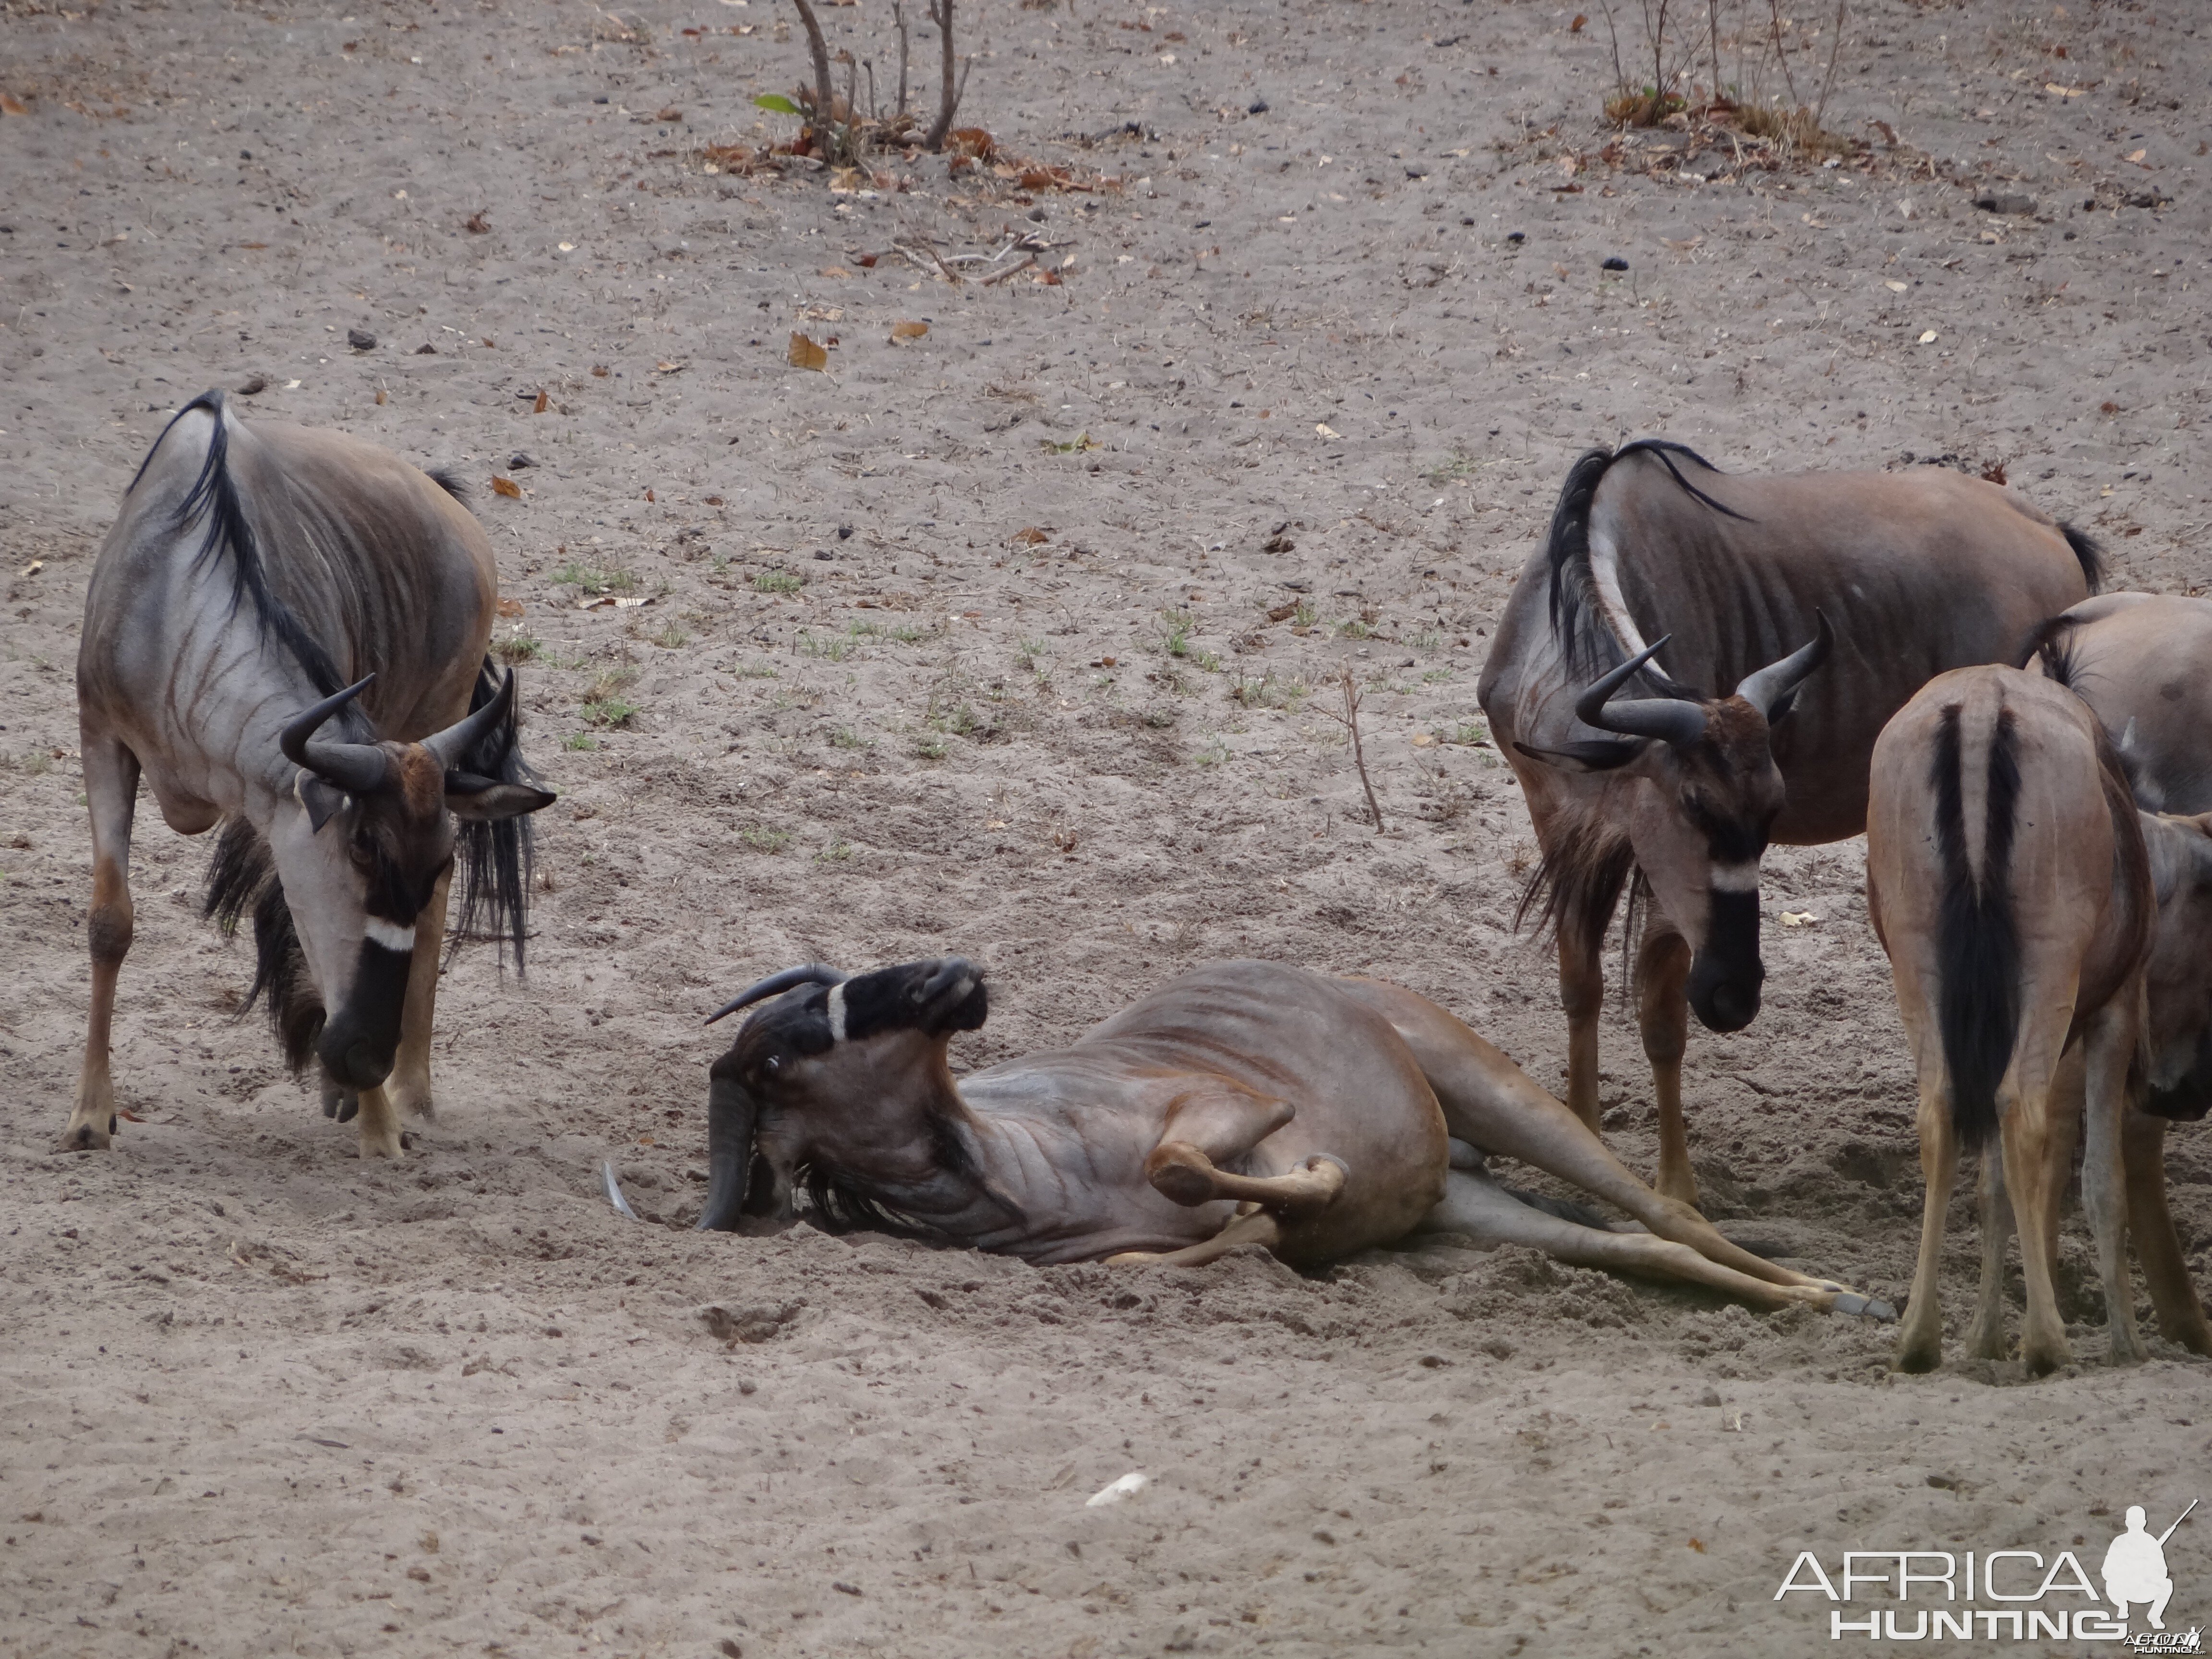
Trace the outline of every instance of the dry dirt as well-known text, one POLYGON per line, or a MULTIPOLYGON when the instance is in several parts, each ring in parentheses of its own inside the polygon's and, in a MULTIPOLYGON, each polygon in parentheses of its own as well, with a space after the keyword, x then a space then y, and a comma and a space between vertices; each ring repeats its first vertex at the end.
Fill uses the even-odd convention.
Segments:
MULTIPOLYGON (((1553 4, 973 4, 967 118, 1091 191, 887 158, 887 180, 706 167, 793 125, 748 102, 799 77, 802 41, 769 1, 322 5, 3 2, 0 108, 0 1650, 13 1654, 1104 1655, 1167 1651, 1776 1654, 1828 1644, 1825 1601, 1772 1595, 1799 1549, 2101 1547, 2129 1502, 2163 1521, 2204 1488, 2212 1368, 2178 1355, 2021 1386, 2003 1367, 1893 1378, 1881 1328, 1782 1316, 1444 1243, 1301 1279, 1263 1258, 1161 1275, 1025 1266, 875 1238, 696 1237, 708 1007, 759 973, 814 955, 856 967, 958 950, 988 966, 996 1012, 964 1065, 1060 1040, 1186 965, 1243 953, 1390 976, 1446 1002, 1557 1087, 1565 1051, 1549 959, 1511 929, 1530 834, 1473 702, 1488 629, 1578 450, 1664 433, 1737 470, 1999 463, 2028 497, 2107 538, 2128 586, 2194 590, 2209 514, 2191 463, 2206 388, 2205 48, 2186 6, 1867 3, 1852 9, 1826 120, 1860 147, 1827 169, 1649 133, 1605 150, 1606 27, 1553 4), (247 415, 341 427, 464 474, 500 551, 532 756, 552 781, 527 981, 464 951, 441 1005, 441 1114, 401 1167, 363 1167, 238 1006, 251 964, 196 915, 205 855, 143 811, 115 1062, 130 1120, 108 1156, 55 1156, 82 1038, 88 866, 70 674, 91 557, 130 473, 177 402, 252 379, 247 415), (893 245, 987 255, 1030 234, 1056 277, 952 285, 893 245), (1388 833, 1372 831, 1328 686, 1346 663, 1367 684, 1364 727, 1388 833), (658 1226, 619 1221, 594 1183, 607 1155, 658 1226), (792 332, 837 340, 823 374, 787 366, 792 332), (1132 1468, 1154 1484, 1113 1510, 1082 1500, 1132 1468), (1977 212, 1989 189, 2031 196, 2032 212, 1977 212)), ((1771 856, 1764 902, 1820 920, 1770 933, 1768 1008, 1748 1032, 1692 1042, 1692 1136, 1711 1208, 1873 1292, 1903 1291, 1919 1204, 1908 1073, 1853 844, 1771 856)), ((1608 1123, 1632 1162, 1653 1156, 1646 1074, 1618 1006, 1605 1032, 1608 1123)), ((2174 1136, 2176 1210, 2204 1284, 2212 1158, 2200 1127, 2174 1136)), ((2212 1613, 2202 1514, 2168 1546, 2183 1625, 2212 1613)), ((824 13, 890 90, 886 0, 824 13)), ((2086 1362, 2103 1344, 2070 1221, 2069 1310, 2086 1362)), ((1973 1237, 1960 1205, 1946 1296, 1964 1311, 1973 1237)), ((1804 78, 1832 39, 1810 4, 1793 26, 1804 78)))

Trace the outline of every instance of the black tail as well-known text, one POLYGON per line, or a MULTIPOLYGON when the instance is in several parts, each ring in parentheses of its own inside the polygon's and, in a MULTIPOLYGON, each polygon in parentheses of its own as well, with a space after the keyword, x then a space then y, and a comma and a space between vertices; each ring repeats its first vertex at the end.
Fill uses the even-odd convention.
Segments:
MULTIPOLYGON (((455 945, 470 939, 500 941, 501 966, 510 948, 518 975, 524 972, 528 899, 534 864, 534 832, 530 814, 487 823, 462 821, 455 856, 460 878, 458 920, 452 924, 455 945)), ((519 704, 460 761, 459 769, 502 782, 536 785, 539 778, 520 754, 518 739, 519 704)), ((488 657, 482 665, 471 697, 471 712, 482 708, 497 694, 500 682, 488 657)))
POLYGON ((1936 794, 1936 827, 1942 886, 1938 921, 1939 1025, 1950 1088, 1952 1127, 1963 1146, 1977 1149, 1989 1143, 1999 1127, 1996 1092, 2010 1063, 2020 1023, 2021 957, 2009 885, 2009 867, 2020 781, 2014 718, 2009 708, 1999 711, 1989 752, 1982 882, 1977 888, 1967 857, 1961 790, 1962 769, 1960 707, 1944 708, 1929 780, 1936 794))
POLYGON ((203 410, 215 417, 208 449, 196 481, 178 509, 174 527, 182 532, 204 514, 209 526, 195 564, 214 561, 227 548, 231 556, 233 612, 249 599, 264 635, 273 634, 295 657, 323 696, 331 695, 344 684, 327 652, 271 587, 244 502, 228 465, 228 435, 222 392, 206 392, 183 406, 150 449, 138 472, 140 477, 173 427, 188 413, 203 410))
POLYGON ((1618 641, 1608 650, 1609 631, 1592 628, 1589 564, 1589 525, 1596 488, 1607 471, 1620 460, 1639 453, 1655 457, 1687 495, 1715 513, 1741 520, 1745 516, 1723 504, 1686 478, 1678 462, 1684 459, 1711 473, 1719 470, 1686 446, 1661 439, 1633 441, 1613 452, 1598 447, 1584 453, 1571 467, 1554 510, 1547 542, 1549 614, 1554 636, 1562 644, 1571 672, 1595 676, 1615 665, 1618 641))
POLYGON ((291 1071, 297 1076, 313 1055, 325 1020, 325 1010, 310 976, 269 848, 249 819, 236 817, 227 821, 210 866, 203 915, 214 920, 226 934, 234 933, 240 916, 252 907, 257 954, 255 978, 239 1016, 242 1018, 264 994, 273 1030, 291 1071))
POLYGON ((2071 525, 2062 522, 2059 526, 2078 561, 2089 593, 2093 596, 2100 592, 2106 573, 2104 551, 2100 544, 2092 537, 2071 525))

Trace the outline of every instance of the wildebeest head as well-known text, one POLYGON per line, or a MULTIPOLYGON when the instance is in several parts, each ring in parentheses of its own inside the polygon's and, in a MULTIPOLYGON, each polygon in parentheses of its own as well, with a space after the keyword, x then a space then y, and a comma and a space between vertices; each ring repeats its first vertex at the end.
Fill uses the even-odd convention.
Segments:
POLYGON ((2145 1110, 2176 1121, 2202 1120, 2212 1104, 2212 963, 2203 942, 2212 933, 2212 813, 2194 817, 2143 814, 2142 822, 2159 908, 2146 974, 2148 1059, 2145 1110))
POLYGON ((389 1075, 397 1048, 418 920, 454 857, 456 817, 488 822, 538 811, 556 797, 525 784, 499 781, 461 769, 464 762, 509 714, 516 684, 511 670, 495 696, 456 724, 416 743, 331 741, 316 733, 372 682, 373 675, 303 711, 283 728, 279 743, 285 757, 300 769, 294 788, 301 812, 270 836, 295 923, 330 1011, 316 1048, 327 1075, 349 1090, 374 1086, 389 1075))
POLYGON ((1555 750, 1517 745, 1533 759, 1586 771, 1621 770, 1639 779, 1626 825, 1637 860, 1665 915, 1680 928, 1694 953, 1686 995, 1702 1023, 1713 1030, 1738 1030, 1756 1016, 1764 975, 1759 942, 1759 867, 1773 822, 1784 805, 1784 784, 1770 746, 1772 728, 1789 714, 1801 684, 1826 660, 1833 641, 1826 616, 1818 616, 1816 637, 1799 650, 1745 677, 1731 696, 1709 700, 1686 695, 1615 701, 1614 695, 1668 641, 1663 638, 1590 685, 1577 701, 1576 715, 1585 725, 1614 735, 1555 750))
POLYGON ((964 957, 924 960, 851 976, 817 963, 789 969, 759 982, 720 1008, 708 1021, 760 1003, 709 1073, 709 1189, 698 1225, 702 1230, 734 1231, 743 1214, 789 1217, 793 1171, 804 1164, 837 1166, 862 1158, 871 1177, 896 1186, 924 1183, 948 1155, 937 1128, 956 1095, 945 1054, 953 1034, 981 1028, 988 1013, 982 970, 964 957))

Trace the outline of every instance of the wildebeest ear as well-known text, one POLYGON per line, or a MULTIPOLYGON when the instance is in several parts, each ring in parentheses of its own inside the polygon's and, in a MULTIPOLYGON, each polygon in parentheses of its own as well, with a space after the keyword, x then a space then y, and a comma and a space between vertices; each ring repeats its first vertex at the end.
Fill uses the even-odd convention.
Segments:
POLYGON ((297 784, 298 798, 308 814, 312 831, 319 832, 327 821, 343 807, 347 798, 343 789, 303 769, 297 784))
POLYGON ((502 782, 462 772, 449 770, 445 776, 446 806, 465 821, 485 822, 508 818, 541 810, 558 799, 555 794, 525 784, 502 782))
POLYGON ((1638 757, 1647 746, 1641 742, 1602 740, 1575 741, 1559 749, 1539 749, 1516 742, 1514 746, 1520 752, 1543 763, 1577 772, 1599 772, 1619 769, 1638 757))

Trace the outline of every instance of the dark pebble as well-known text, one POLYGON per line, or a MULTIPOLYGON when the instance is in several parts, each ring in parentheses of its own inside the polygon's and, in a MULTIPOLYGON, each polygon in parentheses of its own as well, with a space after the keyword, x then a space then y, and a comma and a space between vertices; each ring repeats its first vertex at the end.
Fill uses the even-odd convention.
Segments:
POLYGON ((849 525, 841 525, 837 529, 836 534, 840 540, 848 539, 854 533, 854 527, 849 525))
POLYGON ((1516 231, 1513 233, 1510 233, 1505 239, 1508 242, 1517 246, 1525 242, 1525 233, 1516 231))
POLYGON ((1264 99, 1254 100, 1248 107, 1248 113, 1254 115, 1267 113, 1270 106, 1264 99))
POLYGON ((368 331, 357 327, 348 330, 347 339, 349 346, 358 351, 368 351, 374 349, 378 343, 375 336, 368 331))
POLYGON ((508 465, 510 471, 526 469, 537 465, 535 459, 526 453, 517 452, 511 456, 508 465))
POLYGON ((1610 271, 1625 271, 1629 268, 1628 263, 1624 258, 1615 256, 1606 258, 1602 263, 1601 269, 1610 271))

